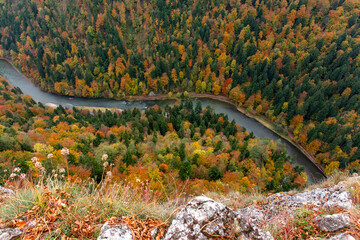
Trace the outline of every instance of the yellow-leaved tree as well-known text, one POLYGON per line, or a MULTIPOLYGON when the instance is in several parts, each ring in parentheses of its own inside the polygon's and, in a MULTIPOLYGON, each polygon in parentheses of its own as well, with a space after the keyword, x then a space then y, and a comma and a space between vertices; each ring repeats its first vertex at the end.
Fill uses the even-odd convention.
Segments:
POLYGON ((46 155, 53 152, 53 150, 54 150, 52 146, 42 143, 36 143, 34 146, 34 151, 41 154, 46 155))
POLYGON ((335 161, 331 162, 327 167, 326 165, 325 172, 328 176, 329 175, 336 171, 339 168, 340 164, 338 161, 335 161))

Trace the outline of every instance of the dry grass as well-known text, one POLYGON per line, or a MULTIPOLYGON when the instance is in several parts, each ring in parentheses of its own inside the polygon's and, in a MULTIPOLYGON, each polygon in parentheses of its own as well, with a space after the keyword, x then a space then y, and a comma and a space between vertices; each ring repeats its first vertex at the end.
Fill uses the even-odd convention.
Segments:
POLYGON ((263 229, 270 232, 275 239, 293 240, 296 239, 327 239, 341 232, 345 232, 353 236, 357 239, 360 239, 360 210, 358 206, 348 211, 338 210, 336 213, 344 212, 349 214, 353 222, 351 226, 345 229, 342 229, 336 232, 332 232, 328 233, 320 230, 317 225, 316 217, 335 213, 335 212, 327 211, 322 212, 316 211, 310 208, 305 207, 298 210, 296 215, 290 214, 285 212, 269 220, 264 224, 263 229))
POLYGON ((151 193, 150 189, 139 189, 128 185, 117 183, 109 183, 105 182, 98 184, 92 181, 80 181, 70 182, 52 178, 48 178, 45 185, 35 186, 29 183, 29 182, 16 191, 16 195, 6 200, 0 205, 0 215, 3 222, 7 222, 7 226, 15 226, 19 228, 25 228, 29 222, 34 222, 36 226, 31 226, 26 229, 25 237, 32 239, 39 237, 62 238, 93 239, 98 234, 101 224, 110 219, 121 219, 125 216, 130 216, 135 220, 143 223, 144 227, 155 223, 165 226, 168 221, 169 217, 179 206, 180 201, 161 202, 156 195, 151 193))
MULTIPOLYGON (((49 177, 44 183, 36 186, 29 182, 12 183, 16 194, 0 204, 0 223, 5 222, 10 226, 16 226, 20 228, 27 228, 24 238, 59 239, 57 238, 93 239, 98 235, 100 228, 104 222, 109 220, 114 223, 127 223, 136 235, 145 240, 149 237, 150 231, 156 227, 161 231, 160 235, 164 234, 168 225, 177 211, 195 196, 187 196, 180 190, 175 194, 165 199, 161 199, 145 184, 140 187, 123 183, 111 183, 104 181, 99 184, 91 180, 86 181, 82 180, 70 181, 53 177, 49 177), (31 221, 36 222, 35 226, 26 226, 31 221)), ((322 238, 331 236, 318 230, 313 220, 316 215, 331 214, 330 212, 317 212, 308 208, 299 209, 297 215, 285 214, 276 216, 264 223, 263 228, 271 233, 275 239, 311 239, 322 238)), ((359 178, 349 178, 344 174, 337 173, 321 183, 307 187, 305 191, 320 187, 334 186, 342 180, 345 187, 349 189, 357 203, 356 207, 348 211, 354 221, 354 225, 346 231, 358 236, 360 229, 360 183, 359 178)), ((264 202, 266 195, 255 191, 247 194, 236 192, 231 192, 225 195, 213 192, 209 192, 204 195, 224 204, 235 210, 254 204, 264 202)))
POLYGON ((215 200, 216 201, 221 202, 227 206, 233 209, 240 209, 245 207, 259 202, 263 202, 266 198, 266 195, 256 191, 254 191, 249 193, 231 192, 225 195, 214 192, 209 192, 205 194, 204 195, 215 200))
POLYGON ((310 185, 307 187, 306 187, 304 191, 310 191, 317 188, 323 188, 337 185, 339 182, 347 180, 349 176, 347 172, 343 172, 337 171, 331 175, 319 182, 315 184, 310 185))

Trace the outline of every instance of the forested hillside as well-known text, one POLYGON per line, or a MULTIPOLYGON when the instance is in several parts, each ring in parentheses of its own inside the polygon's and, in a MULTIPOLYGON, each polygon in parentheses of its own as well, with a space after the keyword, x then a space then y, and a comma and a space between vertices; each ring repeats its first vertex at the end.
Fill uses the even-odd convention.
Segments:
POLYGON ((28 96, 22 95, 5 81, 0 81, 0 177, 2 183, 15 181, 21 176, 39 181, 46 175, 62 179, 69 177, 73 180, 80 178, 86 180, 90 177, 99 182, 105 178, 109 181, 124 182, 147 188, 159 198, 179 193, 178 189, 197 195, 209 191, 227 192, 236 191, 246 192, 254 187, 262 191, 284 191, 305 186, 307 178, 301 167, 293 168, 285 151, 276 142, 256 138, 222 114, 216 114, 210 109, 201 109, 200 105, 194 106, 190 101, 171 107, 160 108, 156 106, 141 113, 138 109, 119 111, 93 111, 76 109, 66 110, 60 106, 54 109, 36 103, 28 96))
POLYGON ((153 1, 59 0, 26 0, 22 1, 2 0, 0 4, 0 55, 9 58, 36 83, 43 89, 51 92, 73 96, 123 98, 127 95, 148 95, 152 90, 156 93, 173 93, 187 91, 227 96, 243 107, 267 117, 277 124, 278 130, 290 131, 298 142, 324 166, 328 174, 339 168, 348 168, 352 171, 359 171, 360 145, 359 117, 360 105, 360 54, 360 2, 356 0, 275 0, 239 1, 217 0, 189 1, 181 0, 173 1, 157 0, 153 1))

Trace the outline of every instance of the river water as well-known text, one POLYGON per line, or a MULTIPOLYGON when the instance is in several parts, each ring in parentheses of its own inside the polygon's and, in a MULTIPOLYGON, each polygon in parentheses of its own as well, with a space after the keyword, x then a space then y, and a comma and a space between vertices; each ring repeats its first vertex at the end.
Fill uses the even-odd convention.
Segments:
MULTIPOLYGON (((147 101, 122 101, 102 98, 98 99, 81 98, 73 97, 61 96, 45 92, 41 90, 16 70, 11 64, 4 60, 0 60, 0 74, 14 86, 19 87, 23 92, 25 94, 32 96, 35 101, 45 103, 51 103, 63 106, 67 108, 71 108, 75 106, 102 107, 124 109, 137 107, 138 108, 143 109, 157 104, 161 106, 173 103, 171 100, 147 101)), ((210 106, 214 109, 216 113, 223 113, 228 115, 230 121, 234 120, 240 125, 246 128, 248 132, 253 132, 256 137, 263 138, 268 138, 277 141, 281 141, 291 157, 295 160, 295 165, 303 165, 308 176, 309 183, 316 182, 324 178, 323 174, 319 170, 303 153, 290 143, 262 125, 262 124, 255 120, 250 118, 238 111, 230 104, 215 100, 209 99, 193 99, 194 103, 200 101, 203 107, 210 106)))

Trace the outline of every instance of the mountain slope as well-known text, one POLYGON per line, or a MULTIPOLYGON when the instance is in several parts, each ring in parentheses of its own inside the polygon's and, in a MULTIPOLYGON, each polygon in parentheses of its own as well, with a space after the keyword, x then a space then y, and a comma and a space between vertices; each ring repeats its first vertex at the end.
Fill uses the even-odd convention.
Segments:
POLYGON ((330 173, 337 168, 359 169, 360 141, 358 122, 360 84, 359 80, 360 70, 360 37, 359 2, 354 0, 333 0, 319 1, 307 0, 285 1, 276 0, 254 1, 170 1, 158 0, 153 2, 141 1, 107 1, 101 0, 51 1, 7 1, 0 2, 0 54, 9 58, 44 90, 72 96, 122 98, 126 95, 146 95, 151 91, 160 93, 192 91, 226 95, 250 111, 265 115, 277 124, 277 131, 290 131, 296 141, 306 148, 330 173))

